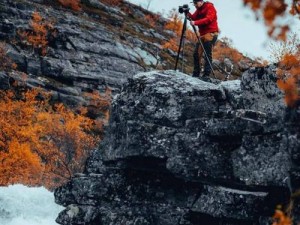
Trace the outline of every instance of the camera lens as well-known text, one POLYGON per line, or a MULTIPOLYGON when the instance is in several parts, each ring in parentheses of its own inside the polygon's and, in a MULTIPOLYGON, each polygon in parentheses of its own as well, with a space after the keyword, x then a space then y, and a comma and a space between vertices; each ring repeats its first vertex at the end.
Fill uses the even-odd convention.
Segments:
POLYGON ((178 6, 180 7, 178 9, 179 13, 183 14, 181 13, 188 13, 189 11, 189 6, 186 4, 182 6, 178 6))
POLYGON ((179 10, 178 8, 179 13, 183 14, 181 13, 183 13, 183 9, 182 6, 179 6, 179 10))

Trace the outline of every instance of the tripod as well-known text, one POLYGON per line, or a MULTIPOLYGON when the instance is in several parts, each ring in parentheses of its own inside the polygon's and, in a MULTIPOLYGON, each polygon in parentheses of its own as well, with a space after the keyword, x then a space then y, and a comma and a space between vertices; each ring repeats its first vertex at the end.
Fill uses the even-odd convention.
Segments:
MULTIPOLYGON (((176 59, 175 68, 175 72, 177 69, 178 63, 181 50, 182 46, 184 46, 184 42, 186 30, 187 24, 187 11, 185 14, 183 26, 181 35, 180 42, 177 55, 176 59)), ((183 57, 182 60, 183 61, 184 61, 183 57)), ((182 55, 184 54, 183 52, 182 55)), ((184 48, 183 49, 184 51, 184 48)))
MULTIPOLYGON (((175 72, 177 69, 178 63, 181 50, 182 46, 184 46, 184 40, 186 36, 185 33, 186 33, 187 21, 188 20, 187 16, 187 12, 185 12, 185 16, 182 31, 180 41, 179 47, 176 60, 175 67, 175 72)), ((204 48, 204 46, 201 39, 197 33, 195 26, 193 24, 193 30, 201 47, 202 48, 207 61, 208 62, 213 74, 214 78, 216 78, 212 65, 211 61, 210 61, 206 52, 204 48)), ((182 61, 184 60, 183 58, 182 61)), ((184 52, 183 50, 182 52, 184 52)))

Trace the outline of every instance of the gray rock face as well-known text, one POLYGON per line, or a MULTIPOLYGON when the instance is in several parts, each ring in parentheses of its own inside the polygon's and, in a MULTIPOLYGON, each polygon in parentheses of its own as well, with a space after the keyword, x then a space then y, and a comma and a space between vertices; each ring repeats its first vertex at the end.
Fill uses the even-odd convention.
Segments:
MULTIPOLYGON (((9 50, 8 54, 17 65, 19 70, 28 74, 29 87, 39 86, 53 92, 54 97, 60 96, 56 99, 73 105, 85 103, 81 93, 102 90, 108 85, 114 93, 119 93, 119 88, 134 74, 156 68, 173 68, 173 61, 177 53, 162 47, 166 42, 177 35, 173 32, 163 29, 168 20, 136 5, 123 0, 119 7, 107 5, 98 0, 80 0, 83 10, 78 12, 73 12, 59 5, 58 1, 44 0, 1 0, 0 5, 0 41, 7 42, 9 50), (54 35, 48 38, 48 47, 46 56, 41 56, 34 51, 19 34, 20 31, 30 31, 30 20, 36 10, 47 21, 53 21, 54 35), (155 19, 155 27, 151 27, 147 18, 151 14, 155 19), (76 93, 64 93, 65 87, 76 89, 76 93)), ((192 59, 185 61, 187 71, 192 69, 192 59)), ((245 70, 234 64, 237 71, 236 75, 240 75, 245 70)), ((245 66, 251 64, 251 59, 244 61, 245 66)), ((224 63, 220 61, 219 66, 224 63)))
MULTIPOLYGON (((107 86, 111 87, 114 93, 117 93, 126 80, 134 74, 140 71, 145 71, 145 67, 150 63, 155 63, 147 50, 152 47, 143 50, 139 47, 146 44, 139 40, 142 44, 131 47, 128 42, 121 42, 121 35, 117 27, 113 30, 109 29, 102 24, 94 22, 92 16, 84 14, 80 16, 75 13, 68 10, 64 11, 40 4, 45 1, 31 1, 23 0, 19 1, 7 0, 0 1, 0 41, 4 41, 8 43, 8 55, 17 65, 19 70, 28 74, 29 86, 40 86, 53 92, 54 96, 59 96, 61 101, 75 105, 79 103, 78 100, 85 101, 82 98, 84 92, 89 92, 92 90, 102 90, 107 86), (55 19, 54 25, 57 35, 49 41, 49 45, 47 55, 43 57, 33 53, 31 49, 19 45, 17 41, 19 38, 18 31, 29 29, 28 28, 31 16, 34 11, 38 11, 43 18, 50 21, 55 19), (76 92, 66 93, 65 88, 76 89, 76 92), (43 80, 36 79, 41 76, 43 80)), ((109 12, 114 8, 106 6, 98 1, 86 0, 85 4, 113 15, 126 16, 119 11, 109 12)), ((122 22, 122 17, 117 19, 122 22)), ((152 48, 157 49, 153 44, 152 48)))
POLYGON ((276 68, 273 66, 266 68, 253 68, 247 71, 243 78, 241 85, 244 93, 243 100, 245 105, 250 109, 258 110, 267 113, 270 115, 282 114, 285 109, 285 105, 282 99, 282 95, 280 91, 274 83, 277 80, 275 72, 276 68))
POLYGON ((297 138, 298 130, 284 119, 285 113, 282 93, 277 89, 273 74, 267 68, 257 73, 256 69, 245 73, 241 81, 233 81, 223 82, 217 85, 199 80, 186 75, 172 71, 141 73, 130 79, 113 101, 109 128, 99 150, 94 151, 87 163, 85 173, 77 176, 68 184, 57 189, 55 193, 57 203, 68 207, 57 217, 57 222, 64 225, 91 224, 115 224, 166 225, 183 224, 187 225, 206 224, 226 224, 237 225, 258 224, 265 225, 272 215, 277 204, 287 204, 291 189, 299 189, 298 156, 299 142, 297 138), (298 161, 297 166, 292 160, 298 161))

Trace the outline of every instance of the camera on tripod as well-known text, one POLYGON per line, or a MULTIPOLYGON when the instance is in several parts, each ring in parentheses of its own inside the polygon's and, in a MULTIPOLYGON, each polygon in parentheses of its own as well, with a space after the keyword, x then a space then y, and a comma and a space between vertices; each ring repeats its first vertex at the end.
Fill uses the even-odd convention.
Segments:
POLYGON ((183 13, 187 14, 188 13, 190 9, 188 5, 189 4, 183 4, 185 5, 179 6, 178 10, 181 15, 183 13))

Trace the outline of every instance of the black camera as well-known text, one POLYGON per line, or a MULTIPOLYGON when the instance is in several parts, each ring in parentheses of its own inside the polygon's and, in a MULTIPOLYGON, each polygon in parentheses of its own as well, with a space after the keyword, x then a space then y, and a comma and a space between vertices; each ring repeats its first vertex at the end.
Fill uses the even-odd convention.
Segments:
POLYGON ((189 8, 188 4, 183 4, 185 5, 179 6, 179 9, 178 10, 180 14, 185 13, 185 14, 189 12, 190 8, 189 8))

